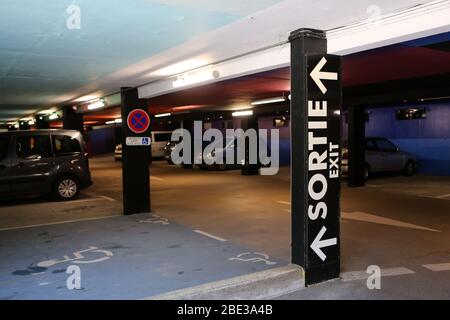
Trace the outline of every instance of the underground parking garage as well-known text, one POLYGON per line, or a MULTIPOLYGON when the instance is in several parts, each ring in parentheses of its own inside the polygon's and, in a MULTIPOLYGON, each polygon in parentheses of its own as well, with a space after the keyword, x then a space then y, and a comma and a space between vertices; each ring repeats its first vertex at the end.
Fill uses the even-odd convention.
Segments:
MULTIPOLYGON (((304 268, 306 285, 339 277, 339 285, 323 285, 319 291, 302 290, 283 297, 296 299, 346 288, 344 297, 360 294, 362 298, 441 298, 446 296, 449 285, 445 282, 448 260, 448 172, 449 106, 447 81, 449 69, 448 34, 439 34, 338 56, 326 55, 324 35, 314 30, 302 30, 291 35, 291 65, 241 75, 227 80, 225 71, 204 74, 213 78, 211 84, 189 83, 189 73, 167 80, 171 87, 152 83, 120 88, 116 93, 84 102, 65 104, 22 121, 8 125, 11 131, 34 129, 61 128, 82 131, 84 135, 93 185, 81 191, 79 198, 62 204, 47 197, 5 200, 2 205, 2 231, 8 244, 21 235, 25 240, 18 245, 27 257, 16 257, 10 248, 6 248, 5 280, 13 283, 15 296, 7 286, 1 291, 5 297, 28 298, 99 298, 99 290, 72 291, 61 285, 67 277, 67 265, 78 265, 88 279, 96 278, 101 267, 107 277, 114 277, 126 260, 136 273, 125 280, 134 288, 127 297, 113 291, 107 298, 143 298, 231 278, 285 267, 291 262, 304 268), (202 162, 196 163, 195 141, 182 152, 190 154, 191 163, 172 164, 159 155, 165 147, 154 135, 183 129, 194 137, 195 121, 201 121, 200 135, 213 128, 224 134, 228 130, 277 130, 279 171, 274 175, 262 175, 263 164, 251 164, 248 152, 234 167, 212 166, 205 169, 202 162), (368 266, 380 267, 383 290, 365 290, 368 266), (42 242, 46 248, 42 251, 26 248, 26 242, 42 242), (340 180, 339 158, 347 165, 347 173, 340 180), (433 283, 431 290, 417 291, 425 281, 433 283), (121 145, 121 161, 114 161, 117 145, 121 145), (408 245, 417 238, 424 239, 416 247, 408 245), (138 117, 129 116, 136 110, 144 111, 138 117), (159 284, 146 287, 145 281, 159 284), (322 149, 325 136, 328 148, 322 149), (406 169, 413 162, 412 173, 406 169), (100 229, 100 237, 92 237, 100 229), (152 273, 142 272, 151 267, 152 273)), ((268 135, 268 144, 272 145, 273 136, 268 135)), ((99 282, 98 286, 103 289, 109 285, 99 282)))

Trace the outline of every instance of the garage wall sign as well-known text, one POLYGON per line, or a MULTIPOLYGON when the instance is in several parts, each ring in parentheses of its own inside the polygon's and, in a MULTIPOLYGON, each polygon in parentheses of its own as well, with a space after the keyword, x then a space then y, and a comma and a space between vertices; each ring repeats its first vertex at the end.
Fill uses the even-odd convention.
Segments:
POLYGON ((127 146, 150 146, 151 144, 151 138, 149 137, 126 137, 125 141, 127 146))
POLYGON ((149 128, 150 122, 150 118, 147 112, 141 109, 134 109, 128 114, 127 121, 127 125, 129 129, 133 132, 138 134, 143 133, 149 128))
POLYGON ((314 272, 312 283, 317 275, 319 278, 328 272, 332 274, 339 270, 340 259, 339 240, 340 192, 340 131, 341 81, 340 76, 341 58, 333 55, 307 55, 307 105, 306 109, 307 133, 307 143, 305 147, 305 154, 307 158, 307 196, 306 200, 307 204, 306 210, 307 214, 307 251, 306 268, 314 272))

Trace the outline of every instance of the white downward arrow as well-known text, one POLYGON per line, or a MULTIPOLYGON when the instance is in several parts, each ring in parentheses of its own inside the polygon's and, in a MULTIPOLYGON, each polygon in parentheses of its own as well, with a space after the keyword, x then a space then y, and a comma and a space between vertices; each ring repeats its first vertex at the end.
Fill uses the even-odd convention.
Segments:
POLYGON ((327 91, 327 89, 324 85, 321 80, 338 80, 338 74, 334 72, 327 72, 321 71, 324 66, 327 62, 326 58, 324 57, 323 57, 310 74, 311 77, 322 92, 324 95, 327 91))
POLYGON ((327 230, 325 226, 323 226, 311 245, 311 249, 319 256, 322 261, 325 261, 327 257, 323 252, 321 249, 327 247, 332 246, 337 244, 337 238, 333 238, 324 240, 322 240, 322 238, 326 231, 327 230))

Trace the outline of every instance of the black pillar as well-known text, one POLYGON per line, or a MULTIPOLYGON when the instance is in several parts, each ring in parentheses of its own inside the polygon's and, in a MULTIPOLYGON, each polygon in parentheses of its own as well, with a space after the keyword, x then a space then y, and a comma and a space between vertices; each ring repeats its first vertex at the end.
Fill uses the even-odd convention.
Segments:
POLYGON ((121 88, 121 99, 122 103, 121 107, 122 125, 122 169, 123 191, 123 206, 125 215, 150 212, 151 211, 150 198, 150 181, 149 177, 150 173, 149 165, 150 161, 150 146, 134 145, 127 145, 126 141, 128 137, 150 137, 150 125, 145 132, 137 133, 133 132, 128 126, 127 122, 128 116, 131 112, 137 109, 142 109, 146 111, 147 106, 141 105, 138 96, 138 92, 137 88, 127 88, 121 88))
MULTIPOLYGON (((250 140, 246 137, 245 146, 245 154, 244 165, 241 170, 241 175, 258 175, 260 166, 259 163, 259 155, 257 159, 258 160, 256 164, 251 164, 249 158, 251 145, 250 147, 250 140)), ((241 120, 241 126, 244 131, 250 129, 256 130, 258 137, 258 120, 257 116, 251 116, 247 117, 243 117, 241 120)), ((257 142, 256 148, 259 148, 259 142, 257 142)))
POLYGON ((364 186, 365 182, 365 110, 364 106, 350 106, 348 112, 348 187, 359 187, 364 186))
POLYGON ((327 41, 324 31, 306 29, 299 29, 290 35, 291 49, 291 211, 292 263, 302 266, 305 271, 305 280, 307 285, 337 278, 340 272, 340 118, 339 114, 342 98, 341 73, 341 57, 327 54, 327 41))
POLYGON ((63 128, 66 129, 72 130, 76 130, 82 133, 83 133, 83 114, 79 113, 76 113, 76 108, 73 106, 66 106, 64 107, 63 108, 63 128))
POLYGON ((29 126, 28 121, 22 121, 24 122, 19 122, 19 130, 29 130, 30 128, 30 124, 29 126))
POLYGON ((50 128, 50 124, 49 121, 45 121, 44 117, 42 116, 38 116, 35 118, 36 128, 37 129, 48 129, 50 128))

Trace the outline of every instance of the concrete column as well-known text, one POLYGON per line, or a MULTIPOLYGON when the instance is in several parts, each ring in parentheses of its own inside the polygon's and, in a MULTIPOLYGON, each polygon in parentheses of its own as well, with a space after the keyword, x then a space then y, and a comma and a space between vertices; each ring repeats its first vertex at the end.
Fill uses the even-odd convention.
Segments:
POLYGON ((42 116, 42 118, 41 120, 41 116, 36 116, 35 121, 36 125, 36 129, 48 129, 50 128, 50 124, 47 120, 46 122, 42 116))
POLYGON ((127 123, 128 115, 133 111, 137 109, 142 109, 146 112, 146 106, 141 105, 138 96, 138 92, 137 88, 122 87, 121 90, 121 98, 122 104, 121 108, 122 122, 122 169, 123 191, 123 208, 125 215, 150 212, 151 211, 150 178, 150 170, 149 166, 150 162, 150 146, 128 146, 126 143, 126 137, 150 137, 150 126, 148 122, 148 127, 144 132, 136 133, 129 128, 127 123))
MULTIPOLYGON (((250 148, 249 141, 250 140, 246 139, 245 144, 245 154, 244 165, 241 170, 241 175, 258 175, 260 166, 259 161, 259 156, 258 161, 256 164, 251 164, 249 154, 250 156, 250 148)), ((244 131, 250 129, 254 129, 258 134, 258 119, 256 115, 252 116, 246 117, 241 118, 241 126, 244 131)), ((259 146, 257 143, 256 150, 259 146)), ((255 145, 250 147, 255 148, 255 145)))
POLYGON ((19 130, 29 130, 30 128, 30 124, 29 126, 28 121, 24 121, 26 122, 19 122, 19 130))
POLYGON ((73 106, 66 106, 64 107, 63 108, 63 129, 76 130, 82 133, 83 133, 83 114, 79 113, 76 113, 76 108, 73 106))
POLYGON ((337 278, 340 272, 340 120, 339 114, 342 102, 341 57, 327 54, 327 42, 325 32, 311 29, 301 29, 291 33, 290 40, 291 46, 291 211, 292 263, 302 266, 305 271, 305 283, 309 285, 337 278))

